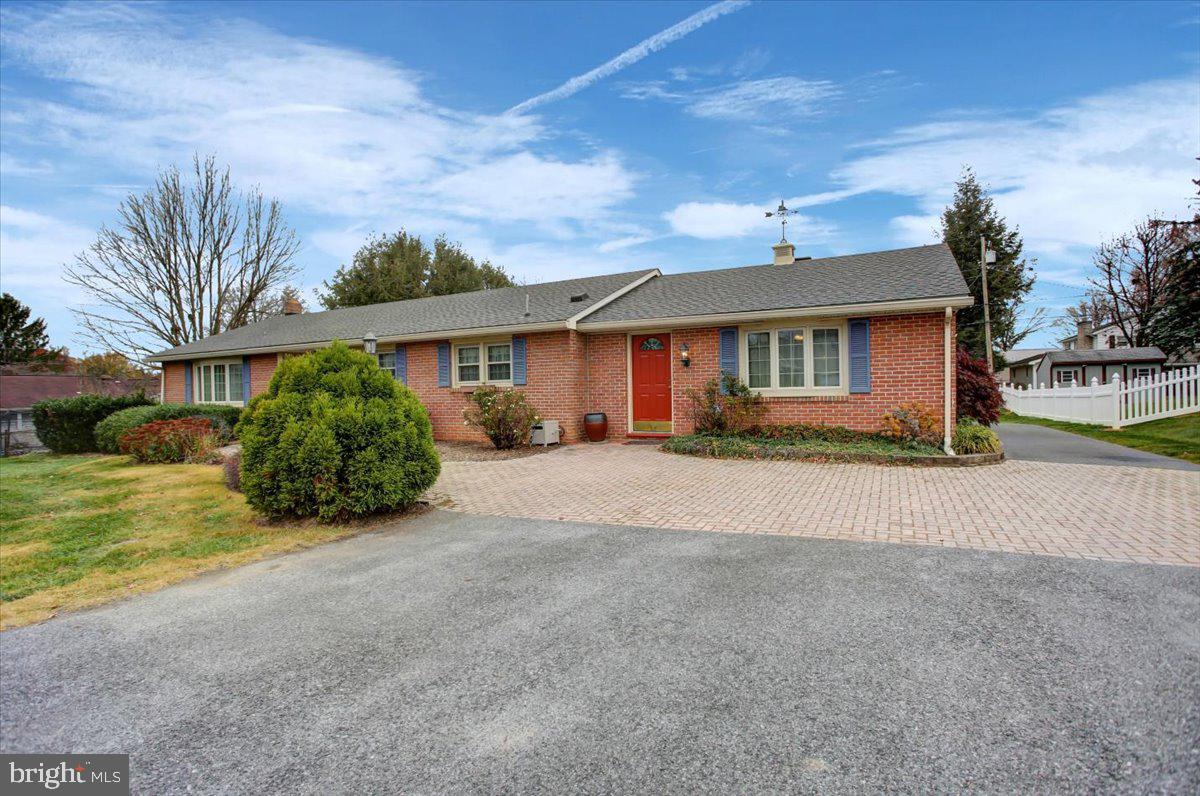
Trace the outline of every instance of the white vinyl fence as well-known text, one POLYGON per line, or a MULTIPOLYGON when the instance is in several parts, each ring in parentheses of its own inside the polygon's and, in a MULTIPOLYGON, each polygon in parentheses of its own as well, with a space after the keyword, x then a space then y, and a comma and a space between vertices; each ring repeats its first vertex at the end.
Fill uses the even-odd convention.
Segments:
POLYGON ((1100 385, 1094 377, 1090 385, 1025 388, 1007 384, 1000 387, 1007 408, 1017 414, 1079 423, 1108 425, 1115 428, 1200 411, 1200 365, 1164 372, 1151 377, 1138 378, 1125 383, 1116 375, 1110 383, 1100 385))

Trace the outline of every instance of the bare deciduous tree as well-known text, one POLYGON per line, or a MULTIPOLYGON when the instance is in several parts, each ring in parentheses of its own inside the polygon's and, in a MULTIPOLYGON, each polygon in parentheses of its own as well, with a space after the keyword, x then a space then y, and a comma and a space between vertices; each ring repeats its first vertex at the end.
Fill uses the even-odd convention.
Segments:
POLYGON ((193 183, 187 186, 176 166, 161 172, 154 186, 141 196, 130 194, 119 207, 120 222, 116 229, 102 227, 95 242, 66 271, 65 281, 80 287, 100 309, 75 310, 87 337, 104 348, 115 349, 133 359, 143 359, 157 348, 177 346, 253 322, 256 305, 298 273, 293 262, 299 243, 294 231, 284 222, 278 201, 265 199, 258 189, 239 195, 232 186, 228 168, 218 168, 212 156, 203 160, 193 157, 193 183))
POLYGON ((1177 247, 1169 227, 1151 219, 1136 225, 1133 232, 1122 235, 1099 247, 1094 257, 1097 274, 1089 279, 1097 300, 1110 308, 1110 316, 1133 347, 1149 345, 1148 329, 1153 318, 1168 297, 1173 259, 1177 247))

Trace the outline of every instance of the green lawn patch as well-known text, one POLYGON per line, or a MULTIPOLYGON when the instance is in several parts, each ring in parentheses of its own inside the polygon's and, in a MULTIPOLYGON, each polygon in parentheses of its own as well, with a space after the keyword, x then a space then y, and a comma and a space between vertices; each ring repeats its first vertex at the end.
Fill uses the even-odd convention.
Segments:
POLYGON ((1019 423, 1045 426, 1136 449, 1181 459, 1200 464, 1200 413, 1196 413, 1129 426, 1116 430, 1101 426, 1065 422, 1017 415, 1006 410, 1001 413, 1001 422, 1019 423))
POLYGON ((61 455, 38 454, 0 460, 0 627, 5 628, 41 621, 60 611, 94 605, 133 593, 158 588, 210 569, 241 564, 271 554, 302 548, 354 533, 363 526, 325 525, 314 523, 266 524, 248 507, 242 495, 225 489, 221 468, 207 465, 135 465, 125 456, 61 455))

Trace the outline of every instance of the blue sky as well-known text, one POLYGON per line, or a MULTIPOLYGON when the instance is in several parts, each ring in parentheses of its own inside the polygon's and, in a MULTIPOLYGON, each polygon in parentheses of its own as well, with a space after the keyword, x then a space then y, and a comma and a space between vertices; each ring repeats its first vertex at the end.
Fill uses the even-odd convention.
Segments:
POLYGON ((0 79, 0 283, 49 320, 53 343, 85 351, 69 309, 85 298, 60 280, 61 267, 92 240, 100 223, 113 223, 120 198, 149 184, 159 167, 211 152, 232 167, 235 180, 279 198, 303 241, 301 287, 309 294, 374 231, 443 232, 525 280, 540 281, 655 266, 669 272, 767 262, 779 229, 762 217, 782 197, 804 214, 789 236, 804 254, 818 256, 928 243, 961 168, 969 164, 994 191, 999 208, 1022 232, 1041 279, 1031 304, 1058 312, 1079 298, 1093 247, 1147 215, 1185 213, 1200 151, 1200 10, 1195 3, 996 4, 578 3, 229 3, 121 5, 3 4, 0 79))

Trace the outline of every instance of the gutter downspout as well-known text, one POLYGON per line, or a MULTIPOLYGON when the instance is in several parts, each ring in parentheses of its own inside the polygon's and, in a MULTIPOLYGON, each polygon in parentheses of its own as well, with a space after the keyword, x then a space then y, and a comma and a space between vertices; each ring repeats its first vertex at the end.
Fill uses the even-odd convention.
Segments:
POLYGON ((949 422, 951 417, 952 407, 952 373, 951 368, 953 348, 951 327, 953 318, 953 308, 948 306, 945 308, 944 329, 944 405, 943 409, 944 445, 944 451, 949 455, 956 455, 951 447, 952 433, 949 422))

